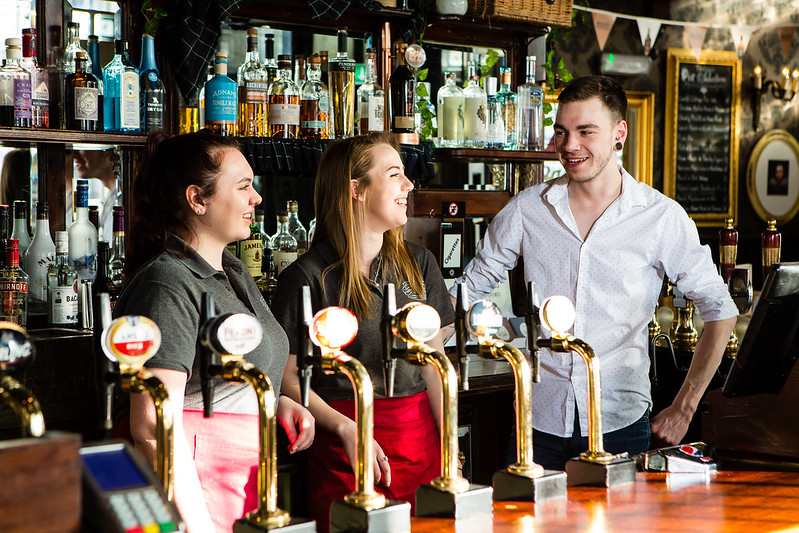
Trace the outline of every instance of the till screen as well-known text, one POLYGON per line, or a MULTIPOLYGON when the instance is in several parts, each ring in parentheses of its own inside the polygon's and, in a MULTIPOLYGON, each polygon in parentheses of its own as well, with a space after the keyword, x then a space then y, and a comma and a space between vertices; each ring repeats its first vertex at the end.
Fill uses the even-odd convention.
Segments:
POLYGON ((80 455, 83 463, 102 491, 112 491, 143 487, 150 484, 144 477, 128 455, 124 447, 117 450, 112 450, 80 455))

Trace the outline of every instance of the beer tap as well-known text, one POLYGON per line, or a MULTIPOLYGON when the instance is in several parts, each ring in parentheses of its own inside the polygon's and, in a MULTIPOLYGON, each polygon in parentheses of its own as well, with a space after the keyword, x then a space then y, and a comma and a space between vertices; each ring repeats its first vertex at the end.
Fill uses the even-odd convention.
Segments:
POLYGON ((528 347, 531 357, 532 382, 539 383, 541 379, 540 374, 540 349, 537 342, 540 333, 540 329, 537 317, 539 312, 537 291, 535 282, 529 281, 527 287, 527 311, 525 317, 527 332, 528 347))
POLYGON ((12 322, 2 321, 0 325, 0 403, 11 407, 18 417, 21 423, 21 434, 22 438, 31 437, 42 437, 45 432, 45 423, 40 404, 32 392, 10 375, 23 370, 34 359, 35 349, 26 331, 18 325, 12 322))
POLYGON ((468 291, 465 283, 459 283, 457 291, 455 315, 455 325, 456 349, 459 362, 459 367, 460 387, 465 391, 469 391, 469 355, 467 346, 468 340, 468 332, 465 323, 465 318, 468 307, 468 291))
MULTIPOLYGON (((493 490, 488 486, 472 485, 458 473, 458 376, 452 363, 444 354, 433 349, 425 343, 435 338, 440 329, 440 316, 431 306, 418 302, 410 302, 393 315, 390 321, 391 333, 406 343, 406 350, 394 350, 389 342, 386 346, 388 351, 384 356, 384 360, 403 359, 414 365, 432 365, 440 379, 442 399, 442 417, 440 431, 441 457, 441 476, 418 488, 416 494, 417 516, 433 516, 459 519, 485 513, 491 513, 493 509, 493 490)), ((387 284, 384 293, 387 299, 395 300, 394 284, 387 284)))
MULTIPOLYGON (((215 375, 229 382, 246 383, 253 387, 257 398, 259 418, 259 461, 257 477, 258 497, 258 508, 236 521, 233 526, 233 533, 271 531, 287 527, 292 532, 315 532, 315 521, 292 518, 289 513, 277 507, 276 396, 268 377, 252 363, 243 357, 259 346, 263 337, 263 329, 256 316, 240 313, 228 313, 206 319, 201 327, 200 336, 201 378, 203 385, 205 416, 211 416, 214 389, 211 381, 215 375), (212 361, 214 354, 222 360, 220 366, 212 361)), ((201 309, 201 318, 205 319, 213 313, 214 305, 210 295, 204 293, 201 309)))
MULTIPOLYGON (((737 261, 738 233, 733 224, 734 218, 727 218, 725 221, 725 226, 719 233, 719 258, 721 274, 726 286, 731 293, 732 287, 731 283, 735 270, 735 266, 737 261)), ((738 337, 733 329, 725 349, 724 356, 728 358, 734 358, 737 352, 739 345, 738 337)))
POLYGON ((395 337, 392 330, 393 317, 396 313, 396 295, 393 284, 387 284, 384 288, 384 296, 382 308, 381 334, 382 336, 384 360, 384 380, 385 392, 387 397, 393 397, 397 363, 397 359, 391 357, 395 337))
POLYGON ((693 352, 698 342, 698 333, 694 324, 694 307, 693 302, 689 299, 674 285, 673 288, 673 306, 676 312, 675 321, 671 331, 672 343, 675 349, 689 352, 693 352))
MULTIPOLYGON (((149 394, 154 403, 156 412, 156 458, 155 471, 161 481, 164 492, 170 501, 174 501, 173 486, 173 408, 166 389, 162 382, 150 372, 144 368, 144 364, 158 351, 161 343, 161 334, 157 325, 147 317, 131 315, 118 318, 103 328, 99 344, 107 358, 118 366, 118 371, 109 372, 106 376, 106 383, 116 380, 122 390, 149 394)), ((100 294, 100 308, 108 306, 108 295, 100 294)), ((110 304, 107 313, 100 313, 104 320, 110 319, 110 304)))
MULTIPOLYGON (((541 501, 566 497, 566 474, 561 471, 546 470, 533 461, 532 396, 533 372, 530 364, 523 353, 514 346, 495 337, 503 323, 502 313, 494 303, 488 300, 480 299, 473 304, 464 318, 465 324, 478 339, 477 354, 484 359, 506 359, 513 369, 515 385, 517 461, 505 469, 497 471, 493 476, 494 500, 541 501)), ((535 335, 539 328, 535 317, 528 317, 528 336, 535 335)), ((529 285, 528 303, 534 303, 534 285, 529 285)), ((539 345, 537 338, 535 343, 527 343, 536 349, 539 345)))
POLYGON ((539 339, 538 345, 558 353, 567 353, 573 351, 580 355, 586 365, 588 394, 588 450, 581 453, 579 457, 567 460, 566 469, 568 485, 614 486, 635 481, 636 463, 625 454, 612 455, 604 450, 603 439, 601 403, 600 362, 592 348, 584 341, 566 333, 573 326, 575 318, 574 306, 566 296, 553 296, 544 301, 540 311, 540 320, 552 331, 552 338, 539 339))
POLYGON ((312 368, 314 361, 314 345, 310 338, 308 332, 313 320, 310 287, 305 284, 301 290, 301 298, 298 310, 298 317, 297 321, 298 327, 297 332, 298 336, 297 343, 297 361, 300 384, 301 404, 306 407, 309 406, 311 380, 312 376, 312 368))
MULTIPOLYGON (((353 385, 355 400, 355 419, 357 426, 355 463, 353 467, 355 475, 355 491, 346 495, 343 499, 334 501, 330 509, 330 528, 332 532, 354 531, 365 532, 375 528, 385 532, 410 531, 410 503, 388 500, 374 489, 374 445, 373 428, 374 392, 372 382, 366 369, 360 362, 342 350, 353 341, 358 331, 358 320, 350 310, 339 307, 327 307, 314 315, 307 329, 303 327, 305 319, 299 324, 300 334, 305 336, 320 348, 320 357, 305 357, 305 363, 318 367, 327 374, 343 373, 353 385)), ((307 317, 310 310, 310 292, 304 287, 300 295, 300 317, 307 317)))
POLYGON ((106 293, 99 293, 92 300, 91 308, 98 310, 98 320, 93 321, 95 346, 98 359, 99 382, 103 388, 102 404, 104 416, 104 422, 103 427, 108 437, 113 427, 113 409, 114 389, 119 379, 119 368, 115 361, 107 357, 100 357, 104 352, 102 344, 102 333, 109 326, 113 319, 110 304, 110 296, 106 293))

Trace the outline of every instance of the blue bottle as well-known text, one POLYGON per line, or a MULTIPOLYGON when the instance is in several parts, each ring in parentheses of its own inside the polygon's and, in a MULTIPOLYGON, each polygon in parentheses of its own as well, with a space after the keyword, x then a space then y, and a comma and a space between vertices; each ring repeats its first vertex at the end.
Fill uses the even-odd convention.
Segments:
POLYGON ((164 126, 164 111, 165 89, 155 61, 154 38, 146 33, 142 35, 142 57, 139 69, 140 75, 140 92, 141 124, 144 132, 163 130, 164 126))
POLYGON ((205 89, 205 127, 220 135, 227 136, 237 136, 238 87, 236 83, 227 76, 227 52, 220 51, 215 53, 215 76, 206 82, 205 89))
POLYGON ((104 113, 103 122, 105 131, 114 131, 130 133, 136 133, 141 132, 139 76, 138 70, 129 59, 127 48, 127 42, 123 40, 115 40, 115 55, 113 59, 103 70, 104 92, 104 113))

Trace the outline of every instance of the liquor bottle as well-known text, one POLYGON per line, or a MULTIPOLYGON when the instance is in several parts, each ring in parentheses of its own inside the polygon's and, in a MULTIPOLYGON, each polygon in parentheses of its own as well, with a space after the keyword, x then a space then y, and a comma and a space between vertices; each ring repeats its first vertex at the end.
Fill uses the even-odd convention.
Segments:
POLYGON ((510 68, 502 68, 500 76, 500 91, 496 94, 502 108, 503 118, 505 126, 505 134, 506 138, 504 148, 508 150, 512 150, 516 149, 516 126, 517 104, 517 94, 511 90, 511 80, 512 72, 510 68))
POLYGON ((326 49, 319 52, 319 56, 321 60, 320 66, 321 76, 321 80, 325 85, 329 87, 329 78, 328 74, 329 60, 329 53, 326 49))
POLYGON ((165 113, 164 109, 165 93, 165 88, 155 61, 154 38, 147 34, 142 34, 141 60, 139 70, 139 75, 141 115, 140 119, 143 131, 148 132, 163 130, 165 113))
POLYGON ((306 73, 308 67, 305 56, 304 54, 295 54, 294 59, 294 71, 293 78, 295 83, 298 87, 302 88, 303 85, 307 78, 306 73))
POLYGON ((247 51, 245 62, 239 66, 237 73, 239 112, 239 134, 243 136, 266 136, 267 107, 269 84, 266 79, 267 74, 260 61, 258 51, 258 30, 250 27, 247 31, 247 51))
POLYGON ((347 56, 347 27, 340 27, 336 30, 338 34, 338 54, 328 62, 328 73, 331 103, 331 133, 334 138, 339 139, 352 137, 355 132, 354 126, 355 100, 355 61, 347 56))
POLYGON ((288 216, 287 221, 288 226, 287 227, 288 231, 295 239, 297 243, 297 255, 299 256, 305 253, 308 247, 308 237, 307 232, 300 220, 298 214, 298 202, 295 200, 289 200, 287 203, 288 216))
POLYGON ((518 95, 517 136, 517 150, 532 150, 539 151, 543 149, 543 101, 544 97, 542 88, 536 82, 535 76, 536 56, 527 56, 526 61, 527 74, 525 83, 517 88, 518 95))
POLYGON ((41 68, 37 61, 37 45, 36 30, 32 28, 22 30, 22 56, 21 67, 27 70, 31 76, 31 99, 32 127, 37 128, 49 128, 49 74, 46 68, 41 68))
POLYGON ((86 52, 77 52, 75 62, 75 73, 67 75, 65 82, 64 108, 65 118, 65 125, 67 129, 94 131, 100 129, 99 110, 100 103, 97 79, 91 73, 86 71, 86 52))
POLYGON ((264 267, 263 274, 256 282, 256 283, 263 297, 268 305, 271 306, 273 296, 277 289, 277 282, 276 269, 272 251, 267 248, 264 251, 264 267))
POLYGON ((476 68, 470 64, 469 69, 471 73, 468 84, 464 91, 464 144, 469 147, 476 148, 481 148, 485 146, 487 134, 487 96, 485 91, 479 84, 479 75, 475 74, 476 68))
POLYGON ((6 58, 0 71, 0 126, 30 128, 32 123, 31 82, 31 74, 20 65, 22 57, 21 44, 21 39, 15 38, 5 39, 6 49, 6 58))
POLYGON ((438 122, 441 147, 462 147, 464 142, 464 91, 456 84, 456 74, 448 71, 445 75, 445 85, 439 89, 437 97, 438 107, 438 122))
POLYGON ((28 208, 26 202, 22 200, 17 200, 13 202, 13 227, 11 237, 17 239, 20 253, 24 255, 31 243, 29 232, 28 208))
POLYGON ((397 63, 389 79, 389 104, 391 115, 390 131, 394 133, 413 133, 415 124, 415 78, 405 62, 405 51, 408 45, 404 43, 396 48, 397 63))
POLYGON ((767 223, 767 229, 761 235, 762 270, 763 272, 763 284, 765 282, 772 264, 779 263, 781 254, 781 234, 776 227, 776 220, 770 219, 767 223))
POLYGON ((83 67, 87 73, 92 71, 92 64, 87 51, 81 46, 79 34, 80 27, 79 23, 73 22, 67 23, 67 32, 66 45, 60 59, 58 66, 58 76, 59 96, 57 105, 58 111, 59 124, 62 129, 67 128, 66 123, 67 95, 66 97, 66 79, 69 74, 74 74, 76 66, 76 57, 79 52, 84 52, 86 55, 86 60, 83 67))
POLYGON ((56 259, 54 264, 48 269, 47 276, 48 306, 48 323, 55 326, 76 326, 78 321, 78 295, 77 284, 78 276, 76 271, 69 265, 68 256, 68 233, 64 231, 57 231, 55 244, 56 252, 56 259))
POLYGON ((239 242, 239 258, 247 268, 251 276, 256 279, 261 277, 262 273, 263 259, 263 237, 259 228, 255 223, 250 223, 251 234, 248 238, 239 242))
POLYGON ((68 231, 69 237, 69 263, 77 272, 80 279, 95 280, 97 268, 97 229, 88 219, 88 180, 77 180, 77 194, 75 195, 76 217, 68 231))
POLYGON ((7 239, 11 236, 13 221, 12 208, 7 205, 0 205, 0 268, 5 267, 5 256, 7 239))
POLYGON ((6 265, 0 272, 0 320, 12 322, 24 327, 27 323, 28 283, 28 276, 19 265, 19 244, 17 239, 12 238, 7 240, 6 249, 6 265))
POLYGON ((89 208, 89 215, 88 215, 90 223, 97 229, 98 235, 99 240, 100 229, 99 218, 99 207, 95 205, 91 205, 89 208))
POLYGON ((112 280, 110 269, 110 263, 111 251, 110 244, 106 241, 99 241, 97 244, 97 263, 98 267, 97 274, 92 284, 92 297, 101 293, 105 293, 109 294, 110 301, 112 312, 119 295, 119 290, 112 280))
POLYGON ((115 40, 115 54, 112 60, 103 70, 104 95, 103 99, 104 119, 104 131, 116 131, 130 133, 140 132, 141 116, 139 77, 139 71, 129 58, 127 42, 123 40, 115 40))
POLYGON ((50 234, 48 203, 43 201, 37 201, 36 223, 34 236, 24 255, 22 262, 23 269, 29 276, 29 311, 45 314, 47 301, 47 272, 54 262, 55 258, 55 246, 50 234))
POLYGON ((219 51, 215 55, 214 71, 215 76, 205 83, 205 119, 204 126, 213 132, 225 136, 234 136, 238 135, 237 126, 237 84, 227 76, 227 52, 219 51))
POLYGON ((497 97, 496 92, 497 78, 493 77, 487 77, 485 83, 486 83, 487 103, 487 122, 486 147, 492 149, 504 149, 506 139, 502 105, 497 97))
POLYGON ((274 34, 268 33, 264 35, 265 39, 265 58, 263 67, 266 72, 266 81, 267 85, 271 85, 278 77, 278 65, 275 58, 274 47, 274 34))
MULTIPOLYGON (((89 60, 88 64, 92 66, 89 70, 96 79, 98 84, 98 102, 103 102, 104 90, 102 64, 100 63, 99 44, 99 37, 96 35, 89 35, 87 46, 87 51, 89 60)), ((102 105, 100 105, 98 110, 99 116, 99 123, 103 125, 104 115, 104 110, 102 105)))
POLYGON ((272 246, 273 258, 276 270, 276 277, 278 277, 287 266, 297 259, 297 253, 298 245, 297 241, 288 230, 288 216, 285 211, 281 211, 278 215, 279 224, 277 233, 272 240, 272 246))
POLYGON ((327 87, 321 81, 321 60, 318 54, 313 54, 308 61, 307 79, 303 84, 301 90, 300 131, 300 139, 327 139, 329 135, 329 95, 327 87))
POLYGON ((124 206, 113 206, 113 240, 112 255, 110 264, 112 281, 121 289, 124 279, 125 253, 124 206))
POLYGON ((292 78, 291 55, 278 55, 278 79, 269 86, 268 126, 269 136, 280 138, 298 138, 300 125, 300 92, 292 78))
POLYGON ((738 239, 738 233, 733 224, 734 218, 727 218, 725 221, 725 226, 719 233, 719 259, 722 278, 728 286, 731 278, 734 272, 737 259, 738 239))
POLYGON ((366 54, 366 81, 359 88, 357 92, 358 108, 358 134, 363 135, 370 132, 385 131, 384 114, 384 91, 378 82, 376 70, 376 52, 372 49, 367 49, 366 54))

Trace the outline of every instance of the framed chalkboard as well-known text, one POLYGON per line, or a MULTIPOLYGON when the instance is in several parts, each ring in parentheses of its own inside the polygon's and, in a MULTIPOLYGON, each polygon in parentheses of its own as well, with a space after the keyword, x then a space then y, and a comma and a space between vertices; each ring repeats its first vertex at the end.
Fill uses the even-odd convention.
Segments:
POLYGON ((725 218, 737 218, 738 153, 740 129, 740 104, 741 64, 736 52, 702 51, 698 61, 693 50, 681 49, 669 49, 667 58, 666 129, 665 134, 664 193, 678 201, 699 226, 723 225, 725 218))

